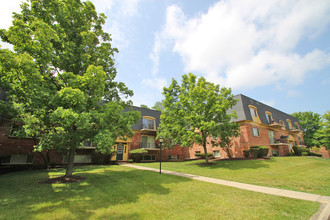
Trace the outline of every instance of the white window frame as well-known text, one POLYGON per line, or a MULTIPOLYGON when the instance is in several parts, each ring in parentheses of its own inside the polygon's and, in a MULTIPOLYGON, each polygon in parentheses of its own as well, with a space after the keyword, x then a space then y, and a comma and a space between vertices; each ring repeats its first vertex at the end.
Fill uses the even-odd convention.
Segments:
POLYGON ((214 157, 220 157, 220 150, 214 150, 213 153, 214 157))
POLYGON ((262 136, 260 135, 260 131, 259 128, 252 127, 252 132, 253 136, 258 137, 262 136))

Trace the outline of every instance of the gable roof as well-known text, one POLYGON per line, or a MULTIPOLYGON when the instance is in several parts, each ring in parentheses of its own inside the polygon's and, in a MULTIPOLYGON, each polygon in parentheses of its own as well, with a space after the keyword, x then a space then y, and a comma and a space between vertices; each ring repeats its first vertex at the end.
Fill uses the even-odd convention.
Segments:
POLYGON ((259 117, 262 124, 264 124, 269 125, 268 121, 266 117, 266 111, 272 113, 273 119, 275 122, 279 123, 279 119, 283 121, 286 127, 286 129, 290 129, 286 120, 289 119, 292 123, 292 127, 296 127, 295 123, 297 122, 300 126, 299 122, 297 118, 290 115, 260 102, 241 94, 238 95, 234 96, 234 98, 238 100, 237 104, 231 109, 231 113, 234 109, 236 112, 238 117, 236 121, 241 121, 246 120, 253 121, 250 111, 249 105, 252 105, 256 107, 258 112, 259 117))

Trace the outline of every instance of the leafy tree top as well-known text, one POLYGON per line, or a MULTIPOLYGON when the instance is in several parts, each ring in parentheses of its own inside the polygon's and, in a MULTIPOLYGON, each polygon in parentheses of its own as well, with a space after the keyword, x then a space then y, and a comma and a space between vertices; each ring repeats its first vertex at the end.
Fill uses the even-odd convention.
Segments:
POLYGON ((0 50, 0 87, 5 88, 8 92, 9 97, 23 122, 27 135, 33 136, 40 139, 37 150, 50 149, 63 149, 69 151, 69 163, 67 175, 72 175, 72 167, 75 150, 83 141, 92 141, 101 152, 108 152, 118 137, 124 138, 132 134, 131 126, 139 119, 139 113, 131 111, 127 112, 122 111, 130 101, 124 102, 121 98, 127 98, 134 93, 126 87, 124 83, 114 81, 117 74, 115 67, 114 56, 119 50, 112 47, 110 35, 102 30, 102 26, 105 22, 106 16, 96 12, 93 4, 89 1, 82 2, 78 0, 32 0, 28 3, 23 3, 21 13, 14 13, 12 26, 7 30, 0 30, 0 36, 2 40, 13 45, 14 51, 6 50, 0 50))
POLYGON ((230 137, 239 135, 239 127, 237 123, 231 123, 231 119, 236 117, 235 111, 228 115, 227 110, 237 103, 233 96, 230 89, 224 88, 207 81, 201 76, 198 80, 196 76, 190 73, 189 75, 183 75, 180 86, 177 81, 173 79, 171 84, 168 88, 164 88, 165 99, 163 104, 164 108, 161 117, 160 132, 159 136, 163 136, 169 142, 183 146, 192 146, 194 143, 202 145, 206 151, 206 144, 210 143, 214 146, 224 146, 230 143, 230 137), (210 137, 216 137, 216 139, 208 138, 210 137))

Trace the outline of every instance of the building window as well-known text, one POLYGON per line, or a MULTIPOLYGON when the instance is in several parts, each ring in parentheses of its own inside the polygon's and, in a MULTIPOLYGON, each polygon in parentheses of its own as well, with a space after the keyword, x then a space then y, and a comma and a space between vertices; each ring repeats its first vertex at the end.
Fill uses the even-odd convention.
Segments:
POLYGON ((197 154, 201 153, 201 151, 195 151, 195 154, 197 154))
POLYGON ((294 128, 292 126, 291 120, 287 119, 286 121, 287 121, 289 129, 290 129, 294 128))
POLYGON ((300 127, 298 122, 295 122, 295 124, 298 130, 299 129, 300 131, 300 127))
POLYGON ((155 148, 155 137, 153 136, 141 136, 141 144, 140 148, 155 148))
POLYGON ((7 159, 3 161, 3 163, 16 164, 32 164, 34 159, 34 156, 32 155, 10 155, 10 156, 6 158, 7 159))
POLYGON ((143 160, 148 161, 155 161, 156 159, 155 155, 144 155, 143 158, 143 160))
POLYGON ((177 160, 180 160, 180 155, 177 155, 177 160))
POLYGON ((301 137, 298 136, 299 144, 302 145, 302 141, 301 137))
POLYGON ((258 128, 254 128, 253 126, 252 130, 253 136, 258 136, 259 137, 260 136, 260 132, 258 128))
POLYGON ((144 116, 142 122, 143 122, 142 129, 156 130, 156 123, 154 118, 152 118, 154 117, 144 116))
POLYGON ((269 141, 270 139, 270 144, 275 144, 275 138, 274 131, 268 131, 269 141))
POLYGON ((250 111, 252 118, 254 117, 258 117, 257 110, 255 107, 249 106, 250 111))
POLYGON ((213 152, 214 157, 220 157, 220 151, 218 150, 214 151, 213 152))
POLYGON ((284 127, 285 125, 283 120, 279 120, 279 124, 283 125, 284 127))
POLYGON ((268 112, 268 111, 265 112, 267 120, 269 124, 273 122, 273 120, 272 113, 268 112))

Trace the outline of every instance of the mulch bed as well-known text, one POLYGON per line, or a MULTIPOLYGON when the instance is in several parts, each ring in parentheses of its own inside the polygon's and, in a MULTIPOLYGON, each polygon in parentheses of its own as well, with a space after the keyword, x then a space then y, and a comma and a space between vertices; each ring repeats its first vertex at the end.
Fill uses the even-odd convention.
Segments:
POLYGON ((80 176, 73 175, 71 176, 63 176, 54 178, 46 179, 48 180, 39 181, 38 183, 42 184, 46 184, 61 183, 68 183, 79 182, 84 180, 87 178, 80 176))

